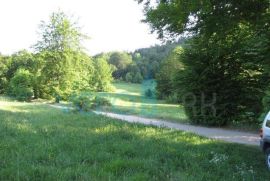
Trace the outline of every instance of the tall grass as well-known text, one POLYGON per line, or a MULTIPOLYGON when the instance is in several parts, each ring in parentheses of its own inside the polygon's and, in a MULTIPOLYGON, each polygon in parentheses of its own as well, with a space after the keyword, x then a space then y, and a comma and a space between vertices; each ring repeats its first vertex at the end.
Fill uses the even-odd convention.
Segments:
POLYGON ((68 110, 57 109, 41 103, 23 103, 1 100, 0 105, 0 180, 162 180, 268 180, 270 176, 264 165, 263 156, 258 148, 236 144, 231 144, 204 138, 188 133, 166 129, 126 123, 90 113, 81 114, 69 112, 68 110))

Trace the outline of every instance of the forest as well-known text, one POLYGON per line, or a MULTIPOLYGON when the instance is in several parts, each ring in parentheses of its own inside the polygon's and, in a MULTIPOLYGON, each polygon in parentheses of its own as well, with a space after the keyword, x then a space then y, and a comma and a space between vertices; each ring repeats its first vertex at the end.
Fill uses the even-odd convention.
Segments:
POLYGON ((174 96, 176 100, 184 105, 186 114, 192 122, 200 124, 213 125, 225 125, 233 122, 247 124, 261 124, 262 119, 269 110, 269 85, 270 27, 269 1, 265 0, 261 1, 251 1, 247 0, 241 1, 185 1, 175 0, 171 1, 167 0, 161 1, 154 5, 146 0, 138 0, 138 2, 144 4, 146 17, 144 21, 148 23, 161 39, 173 39, 184 33, 190 36, 181 49, 175 50, 168 58, 169 61, 165 62, 157 79, 157 90, 162 97, 174 96))
POLYGON ((31 0, 22 2, 2 1, 0 9, 0 14, 5 15, 0 35, 8 36, 8 41, 0 45, 0 89, 0 180, 104 180, 147 181, 186 180, 194 181, 208 180, 223 181, 270 180, 270 143, 268 139, 269 121, 265 116, 270 109, 270 0, 160 0, 74 1, 38 1, 31 0), (26 45, 25 39, 18 39, 17 35, 35 39, 29 47, 15 49, 17 44, 26 45), (39 22, 36 35, 26 36, 25 28, 29 31, 39 22), (82 25, 80 19, 66 11, 68 7, 84 17, 82 25), (20 28, 12 30, 7 24, 14 23, 20 28), (83 27, 87 23, 91 25, 86 34, 83 27), (98 50, 101 44, 102 51, 91 53, 90 48, 98 50), (90 36, 97 31, 102 39, 90 36), (141 33, 144 27, 140 25, 148 26, 148 32, 141 33), (151 43, 151 36, 156 36, 154 41, 159 43, 151 43), (93 40, 95 47, 85 43, 93 40), (25 16, 20 11, 31 16, 28 20, 25 16), (145 42, 135 46, 139 39, 145 42), (59 4, 64 10, 54 8, 59 4), (12 50, 11 54, 5 53, 8 49, 12 50), (8 9, 7 15, 1 11, 8 9), (42 20, 43 15, 49 18, 42 20))
POLYGON ((156 98, 183 105, 188 118, 192 123, 216 126, 223 126, 231 123, 252 124, 260 124, 262 119, 269 109, 270 96, 269 83, 269 42, 269 1, 243 1, 239 2, 231 1, 198 2, 178 1, 160 1, 155 6, 147 1, 139 0, 138 3, 144 4, 145 22, 151 26, 153 32, 157 32, 159 37, 167 43, 146 48, 137 49, 133 52, 115 52, 101 53, 92 57, 87 54, 81 42, 89 38, 76 25, 70 17, 61 11, 51 14, 49 22, 42 21, 39 27, 40 38, 33 47, 34 51, 30 52, 23 50, 8 56, 0 55, 0 93, 9 95, 23 101, 41 98, 46 99, 67 100, 75 94, 82 92, 104 92, 113 90, 112 82, 119 81, 134 83, 141 83, 145 80, 150 80, 154 79, 157 83, 156 89, 151 92, 156 98))

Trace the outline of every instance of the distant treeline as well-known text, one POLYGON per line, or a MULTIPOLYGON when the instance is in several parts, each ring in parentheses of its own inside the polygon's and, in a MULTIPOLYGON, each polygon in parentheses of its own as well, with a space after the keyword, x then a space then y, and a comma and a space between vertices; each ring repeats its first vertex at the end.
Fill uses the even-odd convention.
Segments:
POLYGON ((113 74, 112 74, 115 80, 120 80, 133 83, 140 83, 144 80, 155 79, 157 74, 161 67, 162 62, 166 61, 167 57, 168 57, 175 47, 179 46, 184 43, 185 39, 181 39, 177 41, 172 43, 167 43, 164 45, 157 45, 147 48, 138 49, 133 52, 118 52, 102 53, 95 56, 95 58, 101 58, 106 59, 108 63, 112 66, 113 74))

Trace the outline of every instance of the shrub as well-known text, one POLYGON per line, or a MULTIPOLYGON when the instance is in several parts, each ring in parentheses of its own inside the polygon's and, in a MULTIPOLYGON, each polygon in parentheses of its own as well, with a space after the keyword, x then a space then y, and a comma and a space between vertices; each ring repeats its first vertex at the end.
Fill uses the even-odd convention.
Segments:
POLYGON ((171 94, 167 97, 165 98, 168 103, 179 103, 179 101, 177 93, 173 93, 171 94))
POLYGON ((31 73, 27 70, 23 69, 18 69, 20 70, 17 70, 13 78, 11 79, 10 84, 10 94, 20 101, 30 101, 33 95, 33 89, 32 82, 33 77, 31 73))
POLYGON ((75 108, 76 111, 90 111, 92 109, 103 106, 111 106, 111 104, 109 100, 105 98, 97 96, 95 96, 91 93, 78 93, 80 94, 75 94, 72 96, 71 96, 70 100, 75 108))
POLYGON ((75 94, 71 96, 70 100, 75 108, 76 111, 89 111, 92 107, 92 102, 94 98, 94 96, 92 94, 88 93, 78 93, 80 94, 75 94))
POLYGON ((92 108, 94 108, 104 106, 111 106, 111 102, 107 99, 102 97, 96 96, 93 100, 92 108))
POLYGON ((142 83, 143 79, 143 78, 140 72, 137 72, 133 80, 134 83, 142 83))
POLYGON ((155 91, 150 89, 147 89, 145 92, 145 97, 150 98, 154 98, 155 96, 155 91))
POLYGON ((132 82, 133 76, 132 78, 132 74, 130 72, 126 74, 125 78, 126 82, 132 82))

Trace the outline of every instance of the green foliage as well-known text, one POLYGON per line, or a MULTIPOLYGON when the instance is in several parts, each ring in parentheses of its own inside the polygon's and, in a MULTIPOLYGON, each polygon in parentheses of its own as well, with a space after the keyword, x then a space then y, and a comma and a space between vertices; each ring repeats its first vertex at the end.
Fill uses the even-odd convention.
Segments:
POLYGON ((82 92, 74 94, 70 97, 70 100, 72 103, 75 109, 75 111, 89 111, 96 108, 104 106, 111 106, 111 105, 110 101, 106 98, 98 96, 96 96, 92 93, 86 92, 82 92))
POLYGON ((112 53, 111 54, 109 60, 108 60, 110 64, 114 65, 116 68, 116 69, 113 73, 113 77, 116 79, 123 78, 126 73, 126 67, 132 63, 132 56, 125 52, 114 52, 112 53))
POLYGON ((0 94, 3 94, 6 90, 8 86, 8 81, 6 76, 8 69, 7 59, 0 54, 0 94))
POLYGON ((254 64, 252 61, 247 63, 247 55, 244 57, 241 53, 241 51, 245 52, 244 47, 246 36, 229 36, 224 39, 217 38, 213 36, 207 41, 202 37, 194 39, 186 50, 185 56, 183 61, 186 67, 182 80, 178 80, 179 87, 183 87, 184 95, 193 94, 190 96, 184 97, 185 101, 185 108, 188 115, 191 120, 196 123, 211 125, 223 125, 236 122, 245 122, 249 120, 255 124, 262 109, 261 100, 263 94, 263 90, 265 85, 262 81, 260 65, 254 64), (242 47, 242 49, 238 48, 238 52, 235 51, 236 47, 242 47), (214 105, 204 107, 209 103, 214 105), (249 112, 254 114, 247 114, 249 112))
POLYGON ((34 93, 34 98, 54 99, 58 101, 63 100, 67 100, 73 91, 107 91, 111 89, 112 73, 113 67, 111 66, 104 60, 95 62, 85 53, 81 42, 86 39, 86 35, 82 34, 80 29, 77 25, 77 22, 72 20, 69 16, 59 10, 58 12, 52 13, 48 22, 41 21, 40 30, 40 40, 35 44, 36 52, 34 53, 30 53, 25 50, 20 51, 10 56, 0 56, 0 93, 10 93, 8 86, 15 74, 20 68, 29 71, 32 75, 31 85, 34 93))
POLYGON ((18 69, 24 69, 29 71, 32 73, 36 72, 37 70, 36 66, 37 67, 38 66, 33 55, 25 50, 23 50, 18 52, 17 52, 13 54, 9 58, 7 66, 8 66, 8 70, 6 74, 7 81, 8 80, 10 80, 14 75, 18 69))
MULTIPOLYGON (((167 43, 163 45, 156 45, 149 48, 144 48, 135 50, 132 54, 132 58, 135 66, 136 66, 137 70, 136 69, 135 73, 140 72, 141 76, 142 74, 143 79, 152 79, 156 78, 156 76, 160 69, 160 66, 164 60, 168 57, 171 51, 176 47, 184 43, 186 39, 182 38, 177 41, 173 43, 167 43)), ((130 70, 127 71, 130 72, 130 70)))
POLYGON ((261 121, 259 122, 263 122, 264 119, 267 114, 270 110, 270 93, 269 86, 265 93, 265 95, 262 100, 263 108, 263 110, 261 116, 259 120, 261 121))
POLYGON ((151 89, 147 89, 145 92, 145 97, 150 98, 154 98, 155 96, 155 91, 151 89))
POLYGON ((32 83, 33 77, 31 73, 27 70, 22 69, 18 69, 13 78, 11 79, 10 84, 10 94, 20 101, 30 101, 33 95, 33 87, 32 83))
POLYGON ((102 106, 107 107, 112 105, 110 101, 106 98, 98 96, 96 96, 93 100, 92 108, 104 107, 102 106))
MULTIPOLYGON (((38 71, 41 64, 34 54, 30 53, 25 50, 23 50, 8 56, 0 56, 0 93, 9 93, 9 85, 11 80, 14 76, 16 72, 20 69, 28 70, 37 80, 38 76, 38 71)), ((33 86, 36 87, 34 84, 35 79, 34 81, 33 79, 33 86)))
POLYGON ((142 74, 141 76, 140 72, 137 72, 134 77, 133 83, 142 83, 143 79, 142 74))
POLYGON ((131 82, 130 83, 134 80, 133 79, 132 73, 128 72, 125 77, 125 81, 127 82, 131 82))
POLYGON ((111 81, 113 80, 112 75, 112 71, 111 67, 107 62, 105 59, 99 58, 95 60, 94 65, 95 70, 93 80, 92 80, 94 84, 96 90, 98 91, 102 91, 102 92, 111 90, 112 88, 111 81))
POLYGON ((157 85, 156 90, 157 88, 157 94, 158 98, 163 99, 170 99, 169 102, 178 102, 177 97, 176 91, 177 87, 175 81, 176 77, 180 72, 180 71, 184 69, 183 63, 181 61, 181 57, 184 51, 182 47, 176 47, 171 53, 166 60, 162 62, 161 67, 157 75, 156 76, 157 85))
POLYGON ((82 34, 81 31, 76 24, 78 23, 72 19, 62 12, 61 11, 51 14, 49 22, 42 22, 40 26, 40 31, 41 37, 36 45, 36 49, 40 54, 44 61, 44 65, 41 70, 41 81, 43 86, 42 88, 43 96, 48 98, 60 96, 62 99, 66 99, 74 90, 84 90, 94 86, 91 81, 94 73, 90 58, 83 52, 82 40, 87 39, 86 35, 82 34))
POLYGON ((133 72, 128 72, 125 77, 125 81, 131 83, 142 83, 143 79, 142 74, 141 76, 140 72, 135 73, 133 72))
POLYGON ((187 32, 193 35, 189 43, 184 46, 184 54, 182 59, 185 69, 176 74, 175 86, 174 90, 183 98, 186 111, 191 121, 202 124, 213 125, 223 125, 236 122, 246 122, 257 123, 257 119, 262 109, 262 105, 261 101, 263 96, 265 88, 269 81, 269 73, 265 74, 266 68, 267 50, 269 39, 266 32, 269 30, 269 3, 267 0, 243 1, 195 1, 191 2, 187 1, 168 1, 170 0, 159 1, 155 6, 147 1, 141 0, 138 2, 145 2, 145 21, 151 25, 153 30, 157 32, 160 38, 173 38, 185 32, 187 32))
POLYGON ((71 101, 76 111, 89 111, 92 107, 93 101, 95 98, 95 97, 92 93, 83 92, 74 94, 70 97, 70 101, 71 101))
POLYGON ((155 78, 157 73, 159 70, 161 62, 166 58, 169 54, 177 45, 181 44, 186 40, 183 38, 173 43, 167 43, 163 45, 157 45, 147 48, 138 49, 131 53, 122 52, 118 52, 102 53, 95 56, 95 58, 101 58, 106 59, 108 63, 112 66, 113 73, 113 77, 117 80, 123 80, 125 81, 128 77, 128 82, 137 83, 143 82, 141 81, 155 78), (131 73, 128 75, 126 74, 131 73))
POLYGON ((239 22, 258 23, 260 19, 263 19, 265 15, 269 10, 269 0, 253 0, 255 1, 245 0, 241 1, 229 0, 212 1, 208 0, 202 1, 194 1, 166 0, 158 1, 158 3, 154 3, 153 0, 136 0, 140 3, 144 3, 145 7, 145 20, 152 28, 152 30, 157 32, 160 38, 172 38, 181 34, 184 32, 192 34, 205 34, 209 35, 214 34, 221 35, 230 31, 239 26, 239 22))
MULTIPOLYGON (((73 77, 74 75, 74 80, 72 84, 72 90, 79 91, 95 91, 95 81, 94 83, 95 77, 95 63, 94 63, 92 58, 90 58, 87 54, 83 53, 79 53, 75 58, 76 67, 72 69, 73 77)), ((104 70, 105 69, 108 67, 104 66, 104 70)))
POLYGON ((128 65, 132 63, 132 59, 130 55, 128 53, 124 52, 114 52, 110 55, 109 62, 110 64, 115 65, 118 70, 122 70, 126 68, 128 65))

